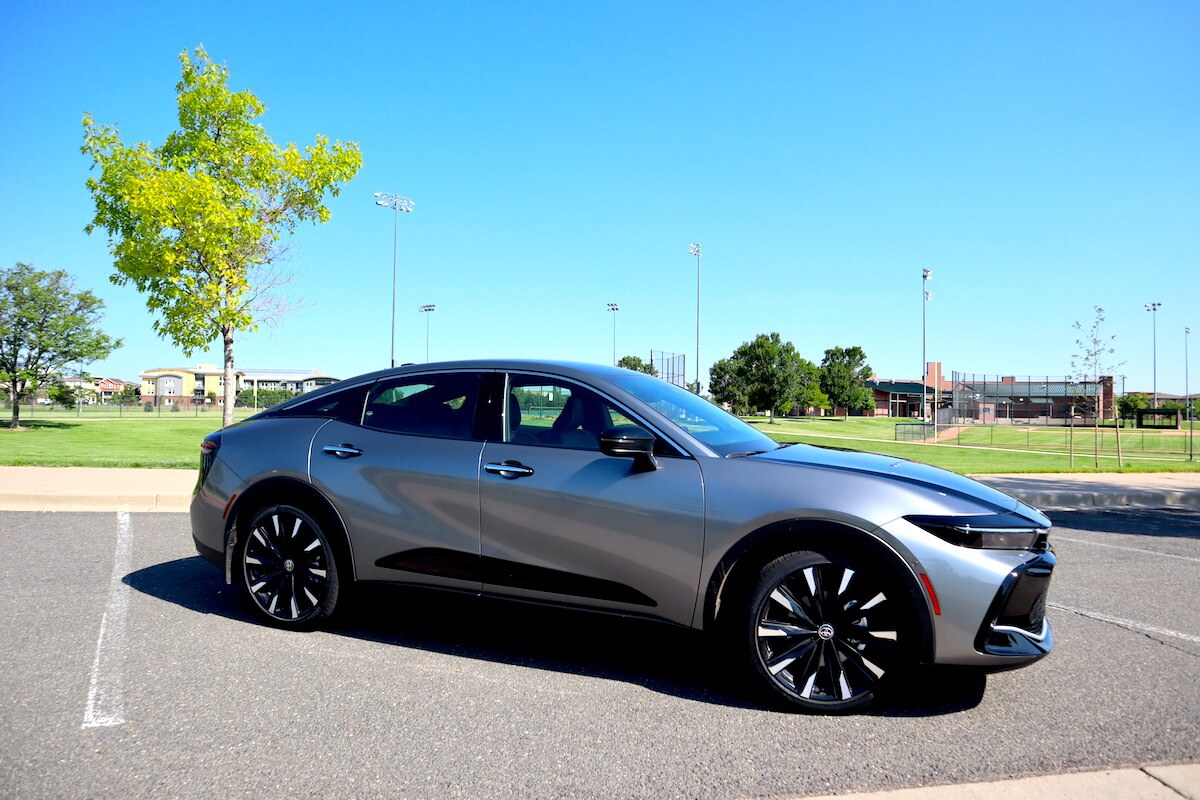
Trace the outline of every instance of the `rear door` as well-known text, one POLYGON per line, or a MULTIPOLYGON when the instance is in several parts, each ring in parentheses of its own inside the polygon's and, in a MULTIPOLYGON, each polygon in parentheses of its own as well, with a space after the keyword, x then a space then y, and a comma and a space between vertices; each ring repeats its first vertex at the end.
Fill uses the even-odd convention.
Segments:
POLYGON ((398 376, 377 381, 367 394, 361 425, 334 419, 318 431, 311 446, 311 481, 335 504, 349 530, 358 580, 396 581, 480 591, 480 545, 478 483, 482 438, 477 434, 482 374, 468 371, 398 376))
POLYGON ((693 459, 668 447, 654 471, 639 470, 632 459, 606 456, 599 451, 599 434, 609 426, 639 422, 617 404, 579 383, 546 376, 514 374, 510 376, 502 405, 505 417, 499 441, 490 441, 483 446, 480 493, 484 590, 492 593, 655 616, 682 624, 690 623, 695 606, 703 546, 704 502, 700 469, 693 459))

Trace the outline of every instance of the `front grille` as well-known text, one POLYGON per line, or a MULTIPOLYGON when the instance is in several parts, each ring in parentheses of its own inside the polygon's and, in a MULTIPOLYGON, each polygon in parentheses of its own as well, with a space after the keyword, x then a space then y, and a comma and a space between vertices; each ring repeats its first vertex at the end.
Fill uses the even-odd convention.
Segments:
POLYGON ((1046 604, 1054 563, 1054 555, 1047 553, 1036 560, 1023 565, 1012 571, 997 594, 976 639, 976 648, 981 652, 993 655, 1025 657, 1039 657, 1049 651, 1050 639, 1043 640, 1046 604))
POLYGON ((1015 627, 1037 634, 1041 630, 1045 615, 1046 596, 1049 588, 1052 568, 1048 567, 1031 566, 1022 573, 1013 585, 1003 606, 995 622, 996 625, 1015 627))

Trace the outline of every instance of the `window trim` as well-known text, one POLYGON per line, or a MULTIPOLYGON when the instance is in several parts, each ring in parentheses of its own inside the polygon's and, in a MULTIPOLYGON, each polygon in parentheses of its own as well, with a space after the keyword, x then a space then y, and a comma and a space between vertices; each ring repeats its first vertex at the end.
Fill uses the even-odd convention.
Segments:
POLYGON ((487 441, 485 433, 481 428, 480 412, 488 389, 487 379, 489 370, 467 369, 427 370, 380 376, 372 381, 363 398, 363 405, 357 426, 365 430, 396 436, 410 436, 420 438, 475 442, 482 443, 487 441), (381 383, 396 381, 408 381, 419 382, 422 377, 453 375, 476 375, 479 379, 476 394, 475 407, 471 416, 471 426, 467 437, 393 430, 368 424, 366 414, 375 386, 381 383))
POLYGON ((660 440, 665 442, 675 453, 655 453, 656 457, 695 459, 692 455, 671 437, 664 434, 659 427, 645 423, 642 415, 630 412, 624 403, 619 402, 595 385, 589 385, 565 376, 533 370, 495 370, 504 374, 501 409, 502 413, 500 431, 502 444, 561 450, 573 450, 579 452, 603 453, 598 450, 593 450, 574 447, 551 445, 521 445, 507 440, 509 419, 507 399, 512 389, 512 379, 514 375, 549 379, 563 383, 569 388, 574 387, 594 393, 639 426, 656 436, 660 440))

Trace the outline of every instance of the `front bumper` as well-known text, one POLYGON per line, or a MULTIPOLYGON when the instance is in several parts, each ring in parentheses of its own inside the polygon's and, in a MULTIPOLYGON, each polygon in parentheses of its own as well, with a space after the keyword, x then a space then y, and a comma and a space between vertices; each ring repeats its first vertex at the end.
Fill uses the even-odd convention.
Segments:
POLYGON ((976 636, 975 649, 982 654, 1000 657, 1015 664, 1029 663, 1049 653, 1053 645, 1053 638, 1049 624, 1045 617, 1046 599, 1055 562, 1054 554, 1044 553, 1035 560, 1019 565, 1011 571, 998 591, 976 636))

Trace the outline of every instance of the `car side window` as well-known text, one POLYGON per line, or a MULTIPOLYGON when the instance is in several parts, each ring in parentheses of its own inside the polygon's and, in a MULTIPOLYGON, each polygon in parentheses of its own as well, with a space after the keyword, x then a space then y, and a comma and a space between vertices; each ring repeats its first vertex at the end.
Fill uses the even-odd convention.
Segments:
POLYGON ((431 375, 409 376, 380 380, 372 387, 367 400, 363 426, 393 433, 459 439, 473 439, 475 411, 480 391, 481 377, 480 373, 446 373, 431 375))
POLYGON ((269 412, 271 417, 311 417, 335 419, 354 425, 360 424, 365 399, 370 384, 365 383, 337 391, 328 392, 311 399, 298 402, 281 409, 269 412))
POLYGON ((634 423, 605 399, 585 388, 566 382, 539 376, 514 375, 510 377, 506 434, 506 441, 510 443, 598 451, 600 436, 603 431, 615 425, 634 423))

